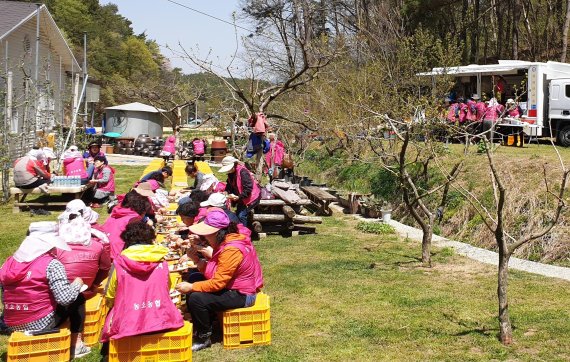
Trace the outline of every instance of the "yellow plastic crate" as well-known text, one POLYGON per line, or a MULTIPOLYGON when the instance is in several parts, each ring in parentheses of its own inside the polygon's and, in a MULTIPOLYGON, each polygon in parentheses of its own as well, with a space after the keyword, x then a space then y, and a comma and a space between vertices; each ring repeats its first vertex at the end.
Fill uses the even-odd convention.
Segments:
POLYGON ((224 349, 234 349, 245 348, 257 345, 267 345, 271 343, 270 306, 269 296, 263 293, 258 293, 254 306, 247 308, 242 308, 224 311, 222 314, 223 330, 223 345, 224 349))
POLYGON ((183 327, 178 330, 169 332, 135 336, 123 338, 116 340, 111 340, 109 350, 109 361, 124 362, 128 361, 133 362, 156 362, 160 361, 183 362, 192 361, 192 353, 191 349, 192 343, 192 326, 189 322, 185 321, 183 327))
POLYGON ((54 362, 69 361, 70 357, 70 345, 71 341, 69 329, 63 328, 57 333, 35 336, 27 336, 21 332, 15 332, 10 335, 8 342, 7 362, 54 362))
POLYGON ((103 327, 107 312, 104 296, 100 294, 97 294, 86 302, 86 312, 83 335, 83 340, 86 345, 90 347, 98 343, 100 337, 101 331, 103 327))

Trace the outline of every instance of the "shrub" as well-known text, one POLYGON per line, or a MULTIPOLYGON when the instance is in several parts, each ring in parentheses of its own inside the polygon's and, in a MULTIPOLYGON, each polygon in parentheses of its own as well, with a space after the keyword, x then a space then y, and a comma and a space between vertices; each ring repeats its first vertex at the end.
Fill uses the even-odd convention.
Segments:
POLYGON ((391 226, 385 223, 373 222, 368 222, 362 221, 357 224, 356 228, 361 231, 366 233, 379 234, 393 234, 396 230, 391 226))

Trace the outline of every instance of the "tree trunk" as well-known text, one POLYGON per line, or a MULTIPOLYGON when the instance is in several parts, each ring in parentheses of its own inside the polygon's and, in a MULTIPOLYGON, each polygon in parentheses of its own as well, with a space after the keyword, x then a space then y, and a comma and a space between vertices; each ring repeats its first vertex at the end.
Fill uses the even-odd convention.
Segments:
POLYGON ((562 49, 561 62, 566 62, 567 49, 568 43, 568 32, 570 25, 570 0, 568 0, 567 3, 566 14, 565 21, 562 33, 562 49))
POLYGON ((508 264, 510 256, 508 252, 503 250, 503 248, 499 247, 499 258, 498 281, 498 286, 497 290, 499 305, 500 341, 504 344, 509 346, 512 342, 512 329, 508 309, 508 297, 507 293, 508 281, 508 264))
POLYGON ((422 261, 423 265, 431 267, 431 245, 433 234, 433 226, 434 221, 432 216, 428 223, 423 223, 422 226, 423 235, 422 236, 422 261))

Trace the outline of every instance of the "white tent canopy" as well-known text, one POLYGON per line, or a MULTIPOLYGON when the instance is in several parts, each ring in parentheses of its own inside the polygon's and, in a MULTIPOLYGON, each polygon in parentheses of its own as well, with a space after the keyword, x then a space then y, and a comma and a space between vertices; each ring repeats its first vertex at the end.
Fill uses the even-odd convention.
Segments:
POLYGON ((148 105, 139 102, 136 102, 132 103, 120 105, 110 107, 106 107, 105 110, 109 110, 130 111, 134 111, 154 113, 166 112, 165 110, 148 105))

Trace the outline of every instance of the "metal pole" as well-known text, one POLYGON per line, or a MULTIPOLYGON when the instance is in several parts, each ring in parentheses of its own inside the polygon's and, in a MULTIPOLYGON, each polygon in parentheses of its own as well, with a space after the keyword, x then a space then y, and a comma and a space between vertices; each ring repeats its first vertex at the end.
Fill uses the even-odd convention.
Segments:
POLYGON ((36 83, 36 88, 38 84, 39 57, 40 45, 40 9, 42 5, 43 4, 37 4, 36 25, 36 46, 35 63, 34 76, 34 80, 36 83))
MULTIPOLYGON (((64 144, 62 150, 66 150, 70 139, 71 135, 75 133, 75 131, 79 107, 74 110, 74 112, 73 117, 69 132, 66 139, 64 144)), ((81 103, 85 94, 86 86, 87 84, 88 74, 84 80, 84 81, 78 104, 79 103, 81 103)), ((55 169, 59 169, 61 160, 61 158, 58 158, 57 164, 55 169)))
MULTIPOLYGON (((84 45, 83 54, 84 59, 83 60, 83 80, 87 79, 87 34, 85 31, 83 34, 83 41, 84 45)), ((88 114, 88 104, 86 96, 85 98, 84 111, 83 123, 83 127, 85 130, 87 126, 88 114)))

